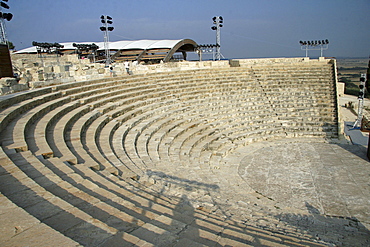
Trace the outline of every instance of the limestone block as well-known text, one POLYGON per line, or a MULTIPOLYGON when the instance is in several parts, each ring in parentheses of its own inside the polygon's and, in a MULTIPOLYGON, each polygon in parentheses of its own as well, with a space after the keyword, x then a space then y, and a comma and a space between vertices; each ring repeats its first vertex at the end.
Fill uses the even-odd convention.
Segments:
POLYGON ((85 71, 84 71, 86 75, 92 75, 92 70, 87 70, 85 71))
POLYGON ((97 75, 97 71, 93 69, 89 69, 91 70, 86 71, 86 75, 91 75, 96 76, 97 75))
POLYGON ((62 72, 63 68, 62 70, 61 66, 55 66, 54 65, 53 70, 55 73, 59 73, 62 72))
POLYGON ((31 74, 31 75, 30 77, 27 73, 27 78, 28 76, 30 80, 29 81, 37 80, 37 79, 39 76, 37 72, 35 71, 34 70, 31 74))
POLYGON ((0 87, 0 95, 4 95, 10 93, 11 93, 11 88, 9 87, 0 87))
POLYGON ((345 83, 341 82, 338 82, 337 86, 338 84, 338 92, 339 96, 343 96, 344 95, 345 87, 345 83))
POLYGON ((39 71, 38 72, 38 76, 37 77, 39 81, 41 81, 45 80, 44 75, 42 70, 41 70, 39 71))
POLYGON ((86 70, 85 71, 90 69, 90 67, 86 65, 82 67, 82 70, 86 70))
POLYGON ((7 77, 3 77, 5 78, 1 78, 0 81, 0 85, 7 87, 9 87, 17 84, 18 83, 16 79, 15 78, 7 77))
POLYGON ((88 59, 79 59, 79 62, 85 64, 90 64, 90 60, 88 59))
POLYGON ((53 69, 55 73, 60 73, 69 71, 69 67, 71 66, 66 65, 62 65, 60 66, 54 66, 53 69))
POLYGON ((80 66, 78 65, 73 65, 71 68, 71 70, 76 71, 80 70, 80 66))
POLYGON ((96 79, 96 76, 90 75, 86 75, 86 80, 91 80, 96 79))
POLYGON ((55 74, 53 73, 44 73, 44 76, 45 80, 51 80, 55 79, 55 74))
POLYGON ((207 67, 211 67, 212 63, 209 61, 205 62, 204 61, 204 66, 207 67))
POLYGON ((77 75, 74 77, 76 81, 82 81, 86 80, 86 76, 81 75, 77 75))
POLYGON ((326 60, 325 57, 319 57, 319 61, 322 62, 326 60))
POLYGON ((74 82, 75 81, 73 77, 67 77, 65 78, 61 78, 61 83, 65 83, 74 82))
POLYGON ((229 60, 230 67, 240 67, 240 65, 239 60, 229 60))
POLYGON ((29 88, 27 85, 23 84, 15 84, 17 85, 13 85, 11 88, 14 92, 18 92, 28 90, 29 88))
POLYGON ((43 81, 32 81, 34 82, 30 82, 29 84, 31 88, 37 88, 43 86, 45 82, 43 81))
POLYGON ((51 66, 46 66, 48 67, 44 67, 44 72, 47 73, 52 73, 53 71, 53 67, 51 66))

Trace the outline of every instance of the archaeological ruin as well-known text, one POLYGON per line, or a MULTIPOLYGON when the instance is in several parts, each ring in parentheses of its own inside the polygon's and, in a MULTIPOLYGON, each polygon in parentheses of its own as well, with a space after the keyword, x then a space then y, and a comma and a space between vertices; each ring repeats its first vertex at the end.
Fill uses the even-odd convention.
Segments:
POLYGON ((117 57, 130 61, 131 74, 127 74, 122 62, 115 63, 112 69, 73 54, 57 57, 52 55, 41 57, 37 54, 11 54, 18 76, 18 82, 2 84, 0 100, 0 246, 370 246, 370 192, 369 183, 370 167, 363 146, 353 145, 344 132, 335 59, 283 58, 249 59, 213 61, 175 61, 160 63, 132 63, 139 58, 172 58, 175 51, 184 52, 194 45, 190 40, 171 44, 177 49, 155 47, 156 51, 132 47, 128 50, 118 49, 117 57))

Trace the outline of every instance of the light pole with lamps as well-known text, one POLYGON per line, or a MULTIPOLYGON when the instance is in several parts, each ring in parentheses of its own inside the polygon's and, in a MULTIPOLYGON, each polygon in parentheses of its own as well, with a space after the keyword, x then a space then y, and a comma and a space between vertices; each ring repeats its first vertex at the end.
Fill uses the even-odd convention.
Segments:
POLYGON ((103 26, 100 27, 100 30, 104 32, 104 44, 106 60, 106 67, 110 67, 109 66, 111 62, 109 47, 109 36, 108 31, 113 31, 114 29, 114 27, 108 25, 113 24, 112 17, 106 15, 102 15, 101 17, 101 21, 103 25, 103 26))
POLYGON ((328 45, 329 43, 328 39, 324 40, 306 41, 299 41, 299 42, 301 46, 301 50, 305 50, 306 56, 307 58, 308 56, 308 50, 320 50, 320 57, 324 56, 323 55, 323 50, 327 50, 328 49, 328 45))
POLYGON ((4 0, 0 2, 0 43, 3 44, 9 45, 8 42, 6 33, 5 20, 9 21, 13 18, 13 14, 9 13, 4 13, 2 12, 2 8, 7 9, 9 9, 9 6, 4 2, 8 2, 8 0, 4 0))
POLYGON ((212 18, 214 26, 211 27, 211 29, 216 31, 216 51, 215 58, 216 60, 220 60, 222 55, 221 56, 220 48, 221 44, 220 43, 220 28, 223 27, 223 17, 221 16, 216 16, 212 18))

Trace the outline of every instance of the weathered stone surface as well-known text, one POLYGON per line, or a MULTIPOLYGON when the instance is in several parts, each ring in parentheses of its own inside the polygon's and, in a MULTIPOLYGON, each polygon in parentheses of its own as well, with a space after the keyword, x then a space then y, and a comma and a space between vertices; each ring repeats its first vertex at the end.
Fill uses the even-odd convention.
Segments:
POLYGON ((0 241, 6 241, 10 239, 14 236, 40 223, 40 221, 30 215, 25 211, 14 204, 4 196, 0 194, 0 223, 1 221, 0 228, 0 241))
POLYGON ((0 245, 6 247, 15 247, 28 246, 32 247, 51 246, 56 246, 56 244, 60 246, 80 246, 80 244, 74 241, 44 224, 39 224, 27 230, 16 235, 10 239, 6 241, 0 240, 0 245))
POLYGON ((6 78, 0 78, 0 85, 4 87, 10 87, 15 85, 19 83, 18 82, 16 78, 4 77, 6 78))

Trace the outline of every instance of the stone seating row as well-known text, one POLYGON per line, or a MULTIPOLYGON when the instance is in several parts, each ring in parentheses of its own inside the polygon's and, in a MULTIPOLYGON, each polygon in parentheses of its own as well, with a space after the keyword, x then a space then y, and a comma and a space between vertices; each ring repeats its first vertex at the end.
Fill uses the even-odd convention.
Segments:
MULTIPOLYGON (((143 129, 142 129, 138 131, 139 133, 143 131, 143 129)), ((136 145, 139 146, 141 145, 136 145)), ((154 122, 153 120, 152 122, 154 122)), ((146 126, 145 128, 147 128, 146 126)), ((137 137, 136 138, 137 140, 137 137)))
MULTIPOLYGON (((180 143, 179 141, 178 143, 180 143)), ((139 146, 138 144, 137 146, 139 146)))
MULTIPOLYGON (((74 93, 84 91, 95 88, 100 88, 108 85, 107 82, 112 81, 109 83, 113 85, 125 80, 118 80, 115 78, 110 78, 108 79, 102 79, 99 81, 89 81, 70 83, 55 86, 43 89, 37 89, 31 92, 24 93, 20 93, 15 96, 11 97, 4 96, 1 102, 0 107, 2 109, 7 107, 29 99, 34 99, 30 101, 36 105, 35 97, 43 96, 47 93, 52 93, 52 91, 56 92, 59 91, 63 93, 64 95, 68 95, 74 93)), ((26 108, 21 107, 24 109, 26 108)))
MULTIPOLYGON (((99 128, 94 128, 94 127, 91 129, 95 130, 99 130, 99 128)), ((117 113, 112 113, 113 115, 117 115, 117 113)), ((103 116, 102 118, 105 119, 107 118, 103 116)), ((92 136, 94 135, 89 135, 92 136)), ((161 104, 163 104, 162 102, 161 104)), ((98 125, 99 125, 99 124, 98 123, 98 125)))
MULTIPOLYGON (((194 243, 213 244, 224 241, 232 241, 231 235, 239 235, 239 242, 248 237, 232 222, 225 224, 222 218, 189 208, 172 199, 161 198, 159 194, 152 194, 137 183, 113 175, 121 175, 108 169, 100 170, 105 163, 107 152, 102 146, 113 148, 115 156, 121 160, 124 166, 137 166, 132 171, 141 171, 154 166, 149 162, 158 158, 160 162, 166 158, 162 155, 167 155, 169 164, 185 158, 195 144, 208 142, 207 137, 217 139, 212 128, 222 128, 234 133, 233 129, 240 124, 230 125, 229 117, 236 118, 240 114, 237 110, 232 114, 227 114, 234 109, 216 103, 223 97, 219 92, 227 92, 227 87, 234 83, 205 86, 201 84, 197 86, 195 80, 192 86, 183 85, 178 89, 176 84, 156 90, 142 91, 143 87, 133 94, 118 90, 111 94, 107 93, 104 97, 111 97, 112 103, 93 93, 75 97, 71 91, 65 94, 71 101, 66 100, 70 106, 64 111, 62 106, 50 110, 46 105, 41 112, 29 117, 28 124, 22 125, 17 121, 27 121, 22 118, 8 117, 14 121, 14 126, 27 126, 24 137, 27 144, 27 150, 18 150, 10 148, 11 144, 4 144, 8 156, 16 167, 20 169, 26 177, 55 197, 51 202, 46 198, 35 204, 19 203, 26 211, 64 235, 82 244, 100 245, 113 243, 148 244, 158 244, 155 239, 175 241, 180 231, 185 231, 181 235, 182 243, 194 243), (158 156, 150 156, 151 141, 158 142, 158 156), (209 238, 201 235, 196 238, 191 238, 192 231, 201 231, 213 236, 209 238), (49 156, 47 152, 40 152, 40 147, 47 144, 54 154, 49 156), (205 101, 214 101, 213 112, 204 105, 205 101), (72 218, 69 225, 61 225, 61 219, 72 218), (184 208, 189 217, 185 219, 181 214, 184 208), (85 233, 89 230, 96 232, 96 237, 85 233), (204 99, 198 99, 205 94, 213 94, 204 99), (181 226, 176 231, 171 224, 181 226), (46 211, 35 211, 44 206, 46 211), (64 159, 69 155, 76 160, 64 159), (36 130, 41 130, 41 135, 36 135, 36 130), (50 205, 55 203, 63 206, 57 207, 50 205), (208 121, 199 121, 200 116, 208 121), (121 157, 117 148, 122 148, 121 157), (197 223, 188 229, 188 224, 197 223), (174 209, 180 205, 183 209, 174 209)), ((15 201, 21 194, 5 192, 7 197, 15 201)), ((267 242, 282 243, 282 239, 274 241, 267 235, 263 235, 267 242)), ((236 99, 234 105, 240 104, 244 97, 236 99)), ((10 124, 8 130, 14 129, 10 124)), ((259 109, 252 113, 259 113, 259 109)), ((202 145, 196 149, 201 150, 202 145)))
MULTIPOLYGON (((68 95, 68 89, 73 88, 72 91, 77 88, 78 91, 85 90, 90 84, 94 84, 96 88, 96 83, 105 83, 106 81, 113 80, 112 78, 108 79, 103 79, 92 81, 88 81, 69 83, 50 87, 38 89, 33 90, 29 92, 23 92, 10 96, 3 96, 0 102, 0 111, 2 111, 2 116, 6 117, 5 119, 1 118, 1 124, 5 126, 8 120, 7 119, 11 120, 15 117, 31 108, 59 97, 63 95, 68 95)), ((113 82, 116 83, 115 79, 113 82)))
MULTIPOLYGON (((37 109, 37 108, 33 111, 34 115, 28 114, 28 116, 26 117, 22 116, 22 124, 26 124, 30 122, 32 118, 37 118, 37 115, 35 114, 42 114, 44 110, 45 111, 49 111, 51 107, 52 106, 47 107, 43 106, 42 109, 37 109)), ((64 98, 64 100, 60 100, 56 102, 60 105, 64 105, 70 98, 64 98)), ((22 146, 18 149, 22 149, 27 150, 27 148, 21 145, 22 146)), ((23 127, 20 123, 18 124, 22 126, 19 127, 20 130, 24 129, 24 125, 23 127)), ((19 115, 19 112, 17 112, 15 113, 19 115)), ((20 133, 17 131, 15 131, 15 133, 20 133)), ((41 108, 40 106, 39 108, 41 108)))

